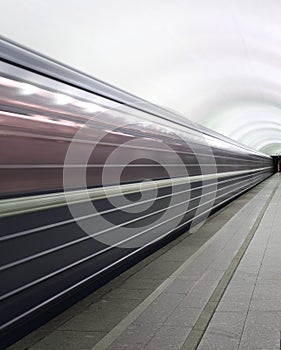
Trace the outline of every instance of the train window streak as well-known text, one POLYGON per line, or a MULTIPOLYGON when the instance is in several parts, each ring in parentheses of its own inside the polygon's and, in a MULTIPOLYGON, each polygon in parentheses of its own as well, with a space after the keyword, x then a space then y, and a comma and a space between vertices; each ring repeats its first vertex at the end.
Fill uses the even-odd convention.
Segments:
MULTIPOLYGON (((0 329, 4 329, 14 323, 24 318, 46 305, 60 298, 71 291, 84 284, 88 281, 93 279, 93 278, 110 269, 116 265, 132 256, 137 252, 139 252, 143 250, 157 242, 173 232, 175 230, 171 230, 156 238, 142 247, 141 247, 121 258, 104 267, 103 269, 96 272, 74 284, 72 286, 65 289, 41 303, 28 310, 24 313, 0 326, 0 329)), ((231 197, 226 199, 220 203, 217 204, 214 208, 219 206, 237 196, 245 191, 245 188, 237 194, 235 194, 231 197)), ((184 227, 191 222, 194 218, 177 226, 177 229, 184 227)), ((204 212, 199 214, 196 218, 200 217, 206 213, 204 212)), ((42 278, 39 283, 43 282, 42 278)), ((27 288, 32 287, 30 284, 27 288)), ((48 276, 49 278, 54 276, 48 276)), ((257 183, 257 182, 252 185, 257 183)))
MULTIPOLYGON (((14 199, 2 199, 2 208, 0 208, 0 215, 2 217, 13 214, 17 214, 23 212, 25 213, 31 210, 34 211, 44 209, 45 206, 47 208, 65 205, 66 203, 70 204, 88 200, 91 199, 100 199, 106 196, 109 197, 120 195, 120 189, 122 194, 133 192, 139 192, 139 183, 130 183, 132 184, 109 186, 85 190, 78 190, 66 192, 57 192, 53 194, 30 196, 32 197, 21 197, 14 199)), ((263 168, 257 168, 250 170, 244 170, 209 174, 184 177, 180 177, 153 181, 153 186, 157 185, 158 188, 162 188, 171 185, 182 184, 215 178, 215 179, 225 177, 262 171, 267 169, 271 169, 271 167, 265 167, 263 168)), ((142 182, 142 191, 150 189, 151 185, 149 182, 142 182)))
MULTIPOLYGON (((117 228, 123 227, 129 224, 134 223, 163 212, 168 211, 172 209, 202 198, 211 194, 215 194, 213 199, 209 201, 205 202, 197 207, 198 208, 214 201, 223 196, 233 192, 233 190, 229 191, 218 196, 216 195, 221 191, 223 191, 237 185, 236 183, 225 187, 221 189, 216 189, 215 191, 211 191, 205 194, 187 200, 153 212, 122 223, 110 228, 84 237, 67 243, 63 245, 50 249, 28 257, 18 261, 14 261, 14 262, 4 266, 0 267, 0 272, 5 270, 24 263, 31 260, 35 259, 62 249, 89 239, 97 237, 117 228)), ((249 180, 241 180, 238 184, 244 183, 249 180)), ((195 209, 193 208, 182 213, 188 213, 195 209)), ((157 226, 153 226, 151 229, 155 228, 157 226)))
MULTIPOLYGON (((85 261, 93 258, 99 254, 105 253, 105 252, 136 238, 137 236, 142 235, 155 228, 156 226, 154 227, 144 231, 134 236, 122 241, 115 245, 93 254, 78 261, 74 262, 74 263, 56 271, 52 272, 51 274, 45 275, 39 279, 31 282, 0 297, 0 300, 3 300, 9 297, 35 285, 42 282, 75 266, 85 261)), ((229 197, 215 205, 213 209, 218 206, 223 204, 225 202, 245 191, 244 186, 239 186, 238 190, 242 188, 241 192, 235 192, 234 196, 229 197)), ((187 225, 191 221, 195 219, 195 217, 177 226, 177 230, 178 229, 187 225)), ((182 215, 182 213, 178 215, 161 223, 161 225, 169 222, 173 220, 177 219, 177 217, 182 215)), ((163 235, 157 238, 156 241, 166 236, 170 233, 174 231, 174 229, 167 232, 163 235)), ((248 184, 250 188, 255 184, 259 182, 259 180, 256 180, 248 184)), ((204 215, 210 211, 208 208, 207 210, 199 214, 196 218, 200 217, 200 216, 204 215)), ((152 245, 152 242, 147 243, 152 245)), ((143 249, 147 246, 145 246, 140 249, 143 249)), ((225 196, 224 193, 221 197, 225 196)), ((204 203, 205 206, 208 203, 204 203)), ((0 329, 3 328, 4 324, 0 329)), ((159 223, 157 226, 160 226, 159 223)))
MULTIPOLYGON (((0 242, 8 240, 38 232, 52 228, 61 226, 78 221, 87 219, 92 218, 98 215, 102 215, 114 212, 121 209, 126 209, 148 203, 157 200, 159 200, 171 197, 172 195, 176 196, 180 194, 186 193, 186 194, 192 191, 199 190, 209 187, 215 186, 219 186, 226 183, 239 180, 248 178, 253 176, 252 174, 248 175, 249 174, 231 178, 226 180, 222 180, 218 182, 214 182, 210 184, 206 184, 199 186, 194 187, 187 190, 181 191, 156 198, 152 198, 147 200, 138 202, 123 206, 107 210, 101 211, 97 213, 87 215, 78 217, 77 218, 54 223, 49 225, 37 227, 32 229, 14 233, 0 237, 0 242)), ((180 186, 182 185, 177 185, 180 186)))
MULTIPOLYGON (((123 144, 119 144, 110 142, 101 142, 97 143, 97 142, 86 139, 81 139, 75 138, 74 142, 71 137, 67 138, 68 137, 55 136, 40 134, 38 132, 34 133, 12 131, 6 130, 5 135, 28 137, 32 138, 34 137, 43 139, 47 139, 57 141, 73 142, 78 143, 96 145, 98 144, 104 146, 125 148, 132 149, 138 149, 143 150, 163 152, 174 153, 176 150, 166 150, 154 148, 152 147, 138 146, 123 144)), ((214 150, 220 151, 220 149, 216 148, 211 152, 208 147, 206 147, 209 152, 205 153, 196 152, 196 156, 199 156, 215 158, 223 158, 231 160, 244 160, 246 159, 234 155, 232 151, 224 151, 224 153, 229 153, 233 157, 229 156, 217 155, 214 150)), ((189 152, 178 150, 176 152, 180 154, 194 156, 194 152, 189 152)), ((247 159, 247 161, 252 162, 259 163, 261 160, 247 159)), ((198 143, 194 145, 194 147, 203 146, 198 143)))

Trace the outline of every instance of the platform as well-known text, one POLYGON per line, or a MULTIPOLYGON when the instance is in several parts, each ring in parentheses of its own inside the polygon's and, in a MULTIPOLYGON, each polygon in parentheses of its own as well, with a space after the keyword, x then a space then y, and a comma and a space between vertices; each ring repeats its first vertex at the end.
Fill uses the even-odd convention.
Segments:
POLYGON ((7 349, 11 350, 60 350, 139 349, 174 349, 227 350, 280 349, 281 313, 281 201, 281 181, 280 174, 276 174, 237 199, 214 215, 196 232, 192 234, 188 232, 148 257, 43 326, 7 349))

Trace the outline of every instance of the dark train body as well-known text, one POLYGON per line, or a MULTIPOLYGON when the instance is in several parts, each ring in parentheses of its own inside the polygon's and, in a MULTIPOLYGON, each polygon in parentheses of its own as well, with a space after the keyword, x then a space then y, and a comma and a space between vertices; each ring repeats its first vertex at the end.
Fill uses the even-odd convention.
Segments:
POLYGON ((252 150, 220 135, 185 120, 179 116, 55 62, 0 39, 0 196, 1 231, 0 236, 1 275, 0 310, 0 328, 2 344, 9 342, 17 332, 29 322, 87 286, 93 286, 110 271, 121 266, 139 254, 171 236, 196 225, 207 218, 213 210, 267 178, 274 171, 271 157, 252 150))

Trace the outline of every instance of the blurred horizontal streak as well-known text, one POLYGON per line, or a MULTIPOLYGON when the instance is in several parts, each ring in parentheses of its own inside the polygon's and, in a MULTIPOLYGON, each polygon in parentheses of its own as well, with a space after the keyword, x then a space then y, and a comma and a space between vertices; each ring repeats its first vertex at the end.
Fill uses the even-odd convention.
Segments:
MULTIPOLYGON (((97 200, 116 196, 140 192, 140 183, 133 183, 131 184, 121 185, 99 188, 65 192, 16 198, 8 199, 4 199, 0 201, 0 217, 4 217, 14 215, 48 209, 81 202, 97 200)), ((194 182, 203 181, 244 174, 249 174, 271 169, 271 167, 266 167, 262 168, 256 168, 252 170, 242 170, 238 171, 217 173, 211 174, 169 179, 149 181, 150 182, 141 182, 141 191, 147 191, 156 188, 154 187, 161 188, 194 182)))

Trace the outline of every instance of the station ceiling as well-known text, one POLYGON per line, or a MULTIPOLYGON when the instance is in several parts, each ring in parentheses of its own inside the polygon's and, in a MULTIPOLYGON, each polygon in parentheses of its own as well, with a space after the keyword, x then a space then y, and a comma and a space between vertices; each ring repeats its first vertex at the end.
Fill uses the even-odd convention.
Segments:
POLYGON ((174 110, 188 118, 263 152, 273 155, 281 153, 281 2, 277 0, 176 0, 172 1, 164 0, 75 0, 1 0, 0 31, 1 35, 90 74, 95 77, 121 88, 166 108, 174 110))

